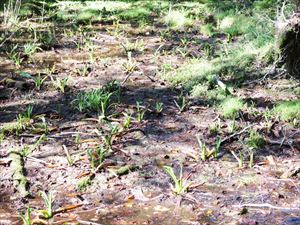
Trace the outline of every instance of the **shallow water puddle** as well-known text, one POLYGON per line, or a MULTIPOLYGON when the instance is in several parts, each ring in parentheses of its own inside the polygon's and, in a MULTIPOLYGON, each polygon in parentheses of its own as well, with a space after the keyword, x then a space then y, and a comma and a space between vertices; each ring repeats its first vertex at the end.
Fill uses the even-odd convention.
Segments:
POLYGON ((87 213, 85 212, 79 215, 80 220, 95 222, 97 223, 110 225, 111 224, 117 225, 134 224, 163 224, 167 225, 180 224, 191 224, 197 220, 196 216, 192 212, 191 210, 186 207, 177 208, 173 205, 162 204, 164 205, 158 205, 155 203, 149 203, 141 205, 135 203, 129 204, 128 204, 115 207, 108 210, 106 209, 99 209, 91 211, 87 213))

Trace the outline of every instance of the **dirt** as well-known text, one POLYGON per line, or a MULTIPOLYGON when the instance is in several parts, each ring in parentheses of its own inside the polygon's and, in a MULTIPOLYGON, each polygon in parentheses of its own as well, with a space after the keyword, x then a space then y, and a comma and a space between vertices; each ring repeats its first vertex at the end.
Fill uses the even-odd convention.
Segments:
MULTIPOLYGON (((158 46, 173 46, 171 42, 162 39, 155 35, 139 36, 144 39, 146 50, 134 56, 140 69, 132 74, 122 89, 121 102, 113 111, 130 113, 135 111, 136 101, 142 100, 147 110, 144 121, 140 123, 134 121, 132 129, 114 139, 112 152, 105 160, 109 165, 97 172, 90 187, 80 192, 77 187, 80 179, 91 172, 90 164, 85 152, 87 148, 93 148, 102 143, 102 138, 93 131, 107 126, 94 120, 98 118, 92 113, 81 113, 74 109, 71 103, 77 92, 101 87, 110 80, 115 79, 122 82, 126 76, 122 65, 127 61, 126 53, 119 43, 125 42, 123 37, 116 38, 102 30, 97 31, 97 49, 94 53, 97 58, 86 77, 76 74, 75 68, 82 68, 89 59, 89 52, 80 52, 60 39, 57 48, 36 54, 19 69, 35 75, 55 64, 54 77, 70 77, 69 90, 61 94, 51 86, 51 82, 49 78, 41 90, 34 89, 34 85, 26 79, 19 76, 11 62, 1 61, 1 77, 11 77, 15 82, 9 86, 6 82, 1 83, 0 125, 13 121, 17 115, 24 112, 29 104, 34 106, 33 114, 35 122, 40 122, 43 115, 50 129, 46 140, 25 160, 25 169, 29 184, 30 198, 21 198, 14 188, 9 163, 0 164, 0 224, 21 224, 17 212, 24 212, 28 206, 34 209, 44 209, 43 201, 37 194, 41 190, 54 193, 53 209, 75 205, 74 209, 59 213, 48 221, 52 224, 137 224, 281 224, 300 224, 300 186, 299 174, 292 173, 281 176, 287 171, 292 171, 300 164, 299 153, 299 136, 294 145, 267 144, 262 151, 255 154, 254 167, 249 169, 246 159, 243 168, 239 168, 237 162, 230 152, 241 147, 238 138, 224 144, 218 157, 205 161, 198 160, 199 148, 195 135, 199 133, 208 146, 213 147, 217 137, 209 132, 209 128, 219 118, 217 110, 201 103, 201 99, 190 99, 189 105, 185 111, 180 113, 174 102, 180 93, 178 89, 172 87, 158 77, 159 69, 164 62, 170 62, 177 67, 185 60, 176 54, 162 54, 155 58, 154 53, 158 46), (189 176, 190 187, 188 192, 177 196, 171 192, 170 184, 173 182, 163 169, 164 165, 172 166, 178 174, 182 164, 184 177, 189 176), (112 170, 131 164, 133 168, 125 174, 114 176, 112 170), (69 167, 63 145, 73 157, 79 160, 69 167), (154 105, 157 101, 165 104, 162 114, 155 113, 154 105), (80 133, 81 143, 75 142, 76 133, 80 133), (275 207, 264 206, 268 204, 275 207)), ((276 84, 269 88, 259 85, 254 88, 236 90, 242 98, 256 100, 263 109, 278 100, 278 93, 275 89, 276 84)), ((7 135, 0 146, 0 159, 4 159, 10 149, 17 149, 22 146, 35 143, 42 133, 26 130, 18 136, 11 134, 7 135)), ((123 117, 119 115, 114 118, 117 123, 122 124, 123 117)), ((197 46, 190 46, 197 54, 202 55, 197 46)), ((287 125, 287 132, 294 133, 295 129, 287 125)), ((239 121, 241 128, 246 126, 245 121, 239 121)), ((279 132, 278 141, 282 140, 283 134, 279 132)), ((228 121, 222 120, 225 129, 228 121)), ((225 132, 219 134, 225 137, 225 132)), ((278 85, 283 81, 277 80, 278 85)))

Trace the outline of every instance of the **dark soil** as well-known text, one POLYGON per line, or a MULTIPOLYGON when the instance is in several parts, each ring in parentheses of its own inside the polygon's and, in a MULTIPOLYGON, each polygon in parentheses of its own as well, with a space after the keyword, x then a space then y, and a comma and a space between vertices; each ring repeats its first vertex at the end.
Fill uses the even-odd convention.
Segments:
MULTIPOLYGON (((162 39, 156 35, 137 36, 128 32, 128 36, 132 38, 140 37, 144 40, 146 51, 133 55, 138 64, 138 70, 132 74, 122 88, 121 101, 111 112, 114 116, 109 118, 113 123, 122 125, 124 117, 122 112, 136 116, 136 101, 142 101, 147 110, 144 120, 139 124, 134 118, 131 128, 114 137, 111 154, 105 158, 105 166, 96 173, 91 185, 84 190, 77 190, 80 179, 91 175, 91 168, 85 149, 98 147, 104 141, 96 130, 101 131, 108 128, 105 122, 97 122, 97 116, 93 113, 80 113, 71 104, 77 93, 101 87, 110 80, 123 81, 127 75, 122 66, 127 60, 126 53, 119 43, 124 43, 124 38, 111 36, 102 30, 96 30, 97 40, 96 61, 90 65, 90 72, 85 76, 78 75, 76 68, 81 68, 89 62, 89 52, 79 51, 61 37, 54 48, 34 55, 18 69, 34 75, 55 64, 54 77, 70 77, 69 89, 63 94, 52 88, 50 77, 40 91, 36 90, 32 81, 20 76, 13 64, 2 56, 0 68, 0 126, 16 120, 18 114, 24 113, 29 105, 33 105, 33 124, 41 122, 43 116, 50 129, 46 139, 25 161, 25 169, 29 184, 30 198, 22 198, 14 188, 9 162, 5 162, 8 152, 36 142, 42 133, 30 127, 24 130, 17 136, 13 133, 6 135, 0 146, 0 224, 21 224, 17 212, 24 212, 28 206, 34 209, 44 209, 43 200, 37 195, 40 190, 54 193, 53 210, 69 206, 78 206, 55 215, 48 223, 53 224, 142 224, 300 224, 300 191, 299 168, 300 132, 290 125, 272 121, 272 132, 265 132, 266 146, 254 154, 254 167, 248 168, 248 158, 245 158, 243 168, 239 168, 236 160, 230 152, 242 149, 243 134, 235 137, 224 143, 217 158, 204 161, 199 160, 199 148, 195 135, 200 135, 202 140, 212 149, 218 136, 225 138, 231 135, 226 131, 229 121, 219 117, 217 110, 204 104, 201 99, 189 99, 189 104, 186 110, 180 113, 174 102, 182 91, 170 86, 158 76, 162 63, 168 62, 178 67, 185 60, 175 54, 162 54, 154 56, 155 50, 162 44, 169 52, 174 43, 162 39), (177 174, 183 165, 183 174, 191 184, 188 192, 177 196, 172 193, 170 186, 173 182, 163 169, 164 165, 172 166, 177 174), (210 133, 210 127, 220 119, 222 128, 217 135, 210 133), (131 166, 127 174, 114 175, 113 171, 124 166, 131 166), (155 102, 164 102, 164 109, 161 114, 155 113, 155 102), (75 162, 73 166, 69 166, 64 148, 68 149, 75 162), (285 142, 283 138, 293 134, 293 143, 285 142), (75 142, 76 134, 80 134, 80 143, 75 142)), ((242 98, 255 102, 262 109, 281 99, 298 98, 285 89, 277 91, 275 87, 284 84, 284 80, 275 80, 271 87, 259 85, 236 90, 242 98)), ((246 127, 251 120, 251 116, 243 118, 236 123, 241 129, 246 127)), ((196 45, 191 47, 195 53, 201 55, 196 45)), ((255 118, 257 127, 266 128, 255 118)))

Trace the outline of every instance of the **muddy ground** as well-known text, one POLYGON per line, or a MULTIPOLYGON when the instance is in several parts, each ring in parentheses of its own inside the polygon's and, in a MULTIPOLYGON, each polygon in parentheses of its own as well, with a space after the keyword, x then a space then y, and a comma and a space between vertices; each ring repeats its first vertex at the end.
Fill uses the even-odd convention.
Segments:
MULTIPOLYGON (((223 142, 218 157, 203 161, 199 160, 199 147, 195 136, 199 134, 208 146, 213 147, 217 136, 223 139, 232 135, 225 131, 229 123, 226 119, 220 118, 218 111, 201 99, 189 99, 187 108, 180 113, 174 102, 181 92, 180 88, 174 88, 160 78, 159 74, 164 63, 171 62, 174 67, 180 66, 186 60, 177 54, 168 54, 179 42, 162 38, 153 30, 139 32, 128 24, 125 30, 126 37, 132 40, 143 39, 146 47, 142 52, 136 52, 133 56, 138 66, 121 88, 121 101, 110 110, 111 114, 106 120, 99 121, 96 113, 81 113, 71 105, 77 93, 101 87, 110 80, 124 81, 127 75, 123 65, 128 60, 126 52, 120 43, 126 42, 123 36, 113 36, 109 31, 114 25, 95 24, 93 31, 95 50, 95 60, 92 64, 89 59, 89 52, 77 49, 72 40, 79 40, 78 36, 67 39, 57 30, 57 43, 51 48, 35 54, 17 69, 2 51, 0 71, 0 126, 16 120, 17 115, 24 113, 29 105, 33 105, 33 117, 30 125, 18 135, 11 133, 6 134, 0 146, 0 224, 22 224, 18 212, 25 212, 28 206, 36 210, 45 208, 44 203, 38 195, 40 190, 54 193, 53 209, 65 208, 51 219, 39 223, 49 224, 185 224, 300 224, 300 192, 299 167, 300 133, 296 128, 286 123, 272 121, 272 131, 265 132, 266 146, 254 154, 254 166, 249 169, 247 157, 241 169, 231 152, 238 151, 242 148, 243 132, 223 142), (124 117, 122 111, 133 117, 131 126, 113 137, 112 152, 105 157, 105 166, 97 171, 90 185, 83 190, 77 189, 80 180, 91 175, 91 167, 85 149, 94 148, 103 143, 102 134, 107 128, 107 120, 122 127, 124 117), (49 128, 46 138, 24 161, 25 174, 29 182, 29 197, 23 199, 14 186, 8 153, 12 149, 19 149, 23 146, 34 144, 43 133, 34 125, 41 122, 43 116, 49 128), (24 71, 34 76, 55 64, 54 77, 69 77, 68 89, 63 94, 52 87, 50 77, 46 80, 40 91, 36 89, 32 80, 22 77, 18 71, 24 71), (172 192, 170 186, 173 182, 163 169, 164 165, 172 166, 178 175, 182 164, 183 174, 191 184, 187 193, 176 195, 172 192), (141 101, 146 110, 144 121, 138 122, 136 118, 136 101, 141 101), (210 126, 220 120, 221 128, 217 135, 210 132, 210 126), (164 104, 162 113, 156 113, 154 108, 156 101, 164 104), (68 165, 65 148, 75 161, 72 166, 68 165), (115 170, 129 166, 129 170, 117 175, 115 170), (77 71, 88 66, 88 71, 84 76, 77 71), (76 141, 79 133, 81 139, 76 141)), ((299 97, 284 87, 290 81, 283 79, 276 79, 262 84, 252 84, 237 90, 235 94, 247 100, 256 102, 261 110, 279 100, 295 99, 299 97)), ((265 129, 263 122, 246 116, 237 122, 241 130, 251 124, 265 129)), ((202 55, 201 51, 196 44, 189 44, 191 55, 202 55)), ((32 219, 37 218, 37 213, 33 210, 32 219)), ((192 36, 196 39, 204 37, 192 36)))

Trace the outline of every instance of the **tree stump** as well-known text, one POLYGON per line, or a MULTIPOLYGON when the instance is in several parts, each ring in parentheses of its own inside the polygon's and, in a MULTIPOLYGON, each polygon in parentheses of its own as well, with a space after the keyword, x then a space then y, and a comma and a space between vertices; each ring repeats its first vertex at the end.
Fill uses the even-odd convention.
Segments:
POLYGON ((283 28, 277 32, 277 46, 279 49, 281 56, 282 61, 285 65, 286 71, 287 69, 288 74, 298 79, 300 79, 300 0, 297 3, 296 11, 289 19, 283 28))

